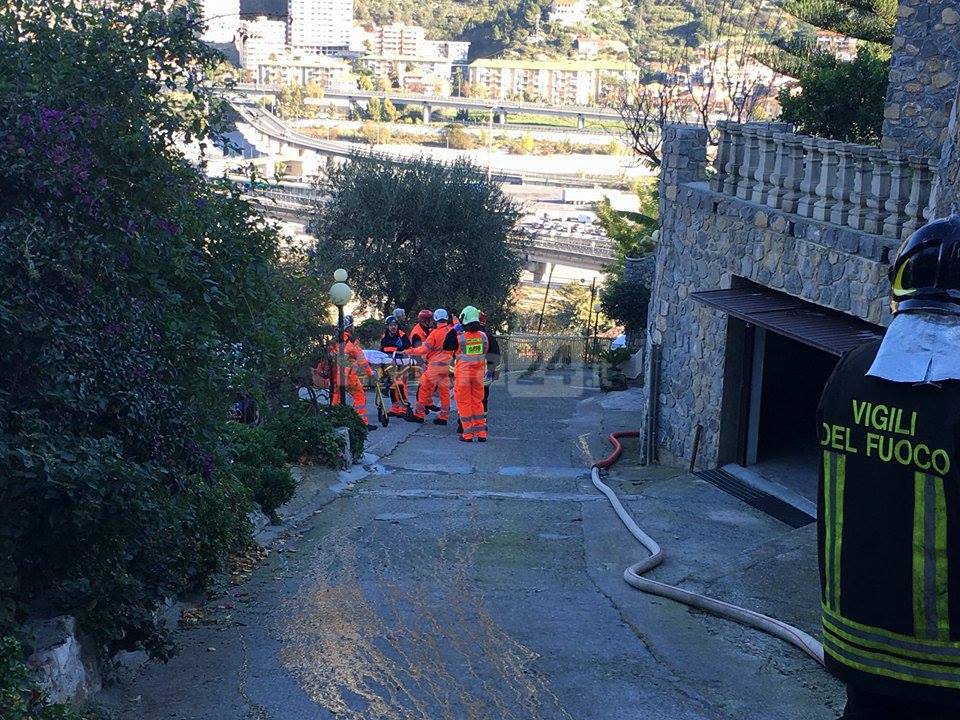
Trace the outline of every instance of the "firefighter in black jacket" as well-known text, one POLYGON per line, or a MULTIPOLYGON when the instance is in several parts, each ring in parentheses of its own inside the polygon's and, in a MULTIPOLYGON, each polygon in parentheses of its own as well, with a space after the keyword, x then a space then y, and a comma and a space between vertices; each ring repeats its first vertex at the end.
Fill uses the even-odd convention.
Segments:
POLYGON ((821 458, 818 506, 818 538, 824 645, 827 668, 847 685, 848 702, 843 718, 906 720, 960 718, 960 446, 960 215, 930 223, 913 234, 900 250, 890 272, 894 319, 883 340, 856 349, 842 359, 825 388, 818 413, 821 458))

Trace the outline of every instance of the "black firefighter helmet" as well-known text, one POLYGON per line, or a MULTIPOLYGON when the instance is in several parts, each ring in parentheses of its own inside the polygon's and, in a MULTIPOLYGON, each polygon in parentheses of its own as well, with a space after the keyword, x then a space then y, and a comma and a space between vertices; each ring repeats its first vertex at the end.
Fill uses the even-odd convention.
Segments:
POLYGON ((916 231, 903 243, 890 269, 891 305, 894 314, 909 312, 929 312, 960 315, 960 215, 954 214, 947 218, 932 221, 916 231))

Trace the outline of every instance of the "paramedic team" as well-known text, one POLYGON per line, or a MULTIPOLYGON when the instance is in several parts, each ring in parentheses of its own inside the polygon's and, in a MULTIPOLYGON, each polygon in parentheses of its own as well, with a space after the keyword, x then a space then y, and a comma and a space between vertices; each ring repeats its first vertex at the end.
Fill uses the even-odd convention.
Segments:
MULTIPOLYGON (((423 359, 424 364, 414 405, 410 407, 407 382, 401 377, 390 387, 391 406, 388 415, 423 424, 430 409, 440 410, 432 423, 447 426, 450 410, 451 370, 453 374, 453 392, 458 411, 458 438, 464 442, 488 442, 487 421, 489 386, 499 375, 500 349, 496 340, 485 328, 485 315, 472 305, 461 310, 459 321, 442 308, 433 311, 420 310, 416 324, 408 334, 400 327, 405 314, 399 307, 385 319, 385 328, 380 344, 381 351, 390 354, 402 354, 423 359), (439 395, 439 408, 433 405, 435 395, 439 395)), ((358 343, 353 340, 353 319, 349 315, 344 318, 345 364, 345 389, 350 395, 358 414, 369 429, 376 429, 368 420, 365 395, 359 374, 371 377, 373 372, 358 343)), ((339 373, 333 372, 333 404, 340 404, 339 373)))

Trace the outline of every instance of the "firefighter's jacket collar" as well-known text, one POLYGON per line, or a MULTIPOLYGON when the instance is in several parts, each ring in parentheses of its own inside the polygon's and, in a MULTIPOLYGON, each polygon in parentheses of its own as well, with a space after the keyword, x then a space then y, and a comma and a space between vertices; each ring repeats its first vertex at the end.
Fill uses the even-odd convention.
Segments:
POLYGON ((895 382, 912 383, 934 383, 950 380, 960 380, 960 317, 930 313, 905 313, 896 316, 887 331, 868 375, 895 382))

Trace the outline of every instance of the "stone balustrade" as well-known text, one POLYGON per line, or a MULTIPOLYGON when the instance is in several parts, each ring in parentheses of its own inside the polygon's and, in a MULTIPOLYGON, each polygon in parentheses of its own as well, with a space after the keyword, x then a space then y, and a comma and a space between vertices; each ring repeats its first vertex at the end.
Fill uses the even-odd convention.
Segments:
POLYGON ((932 188, 938 161, 933 157, 905 155, 901 152, 794 134, 791 127, 782 123, 751 123, 719 122, 719 142, 710 186, 714 191, 811 219, 894 239, 903 239, 934 216, 932 188))

